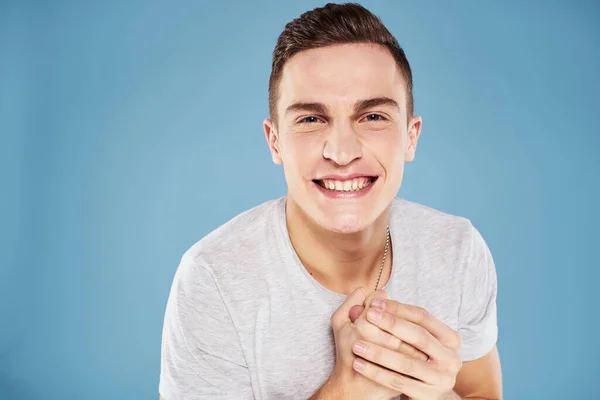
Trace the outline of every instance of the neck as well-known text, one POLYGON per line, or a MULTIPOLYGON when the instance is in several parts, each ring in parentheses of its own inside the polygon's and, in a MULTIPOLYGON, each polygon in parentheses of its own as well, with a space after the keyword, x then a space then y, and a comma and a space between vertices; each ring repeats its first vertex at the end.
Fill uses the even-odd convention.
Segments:
MULTIPOLYGON (((374 289, 380 270, 386 242, 389 217, 389 207, 368 227, 358 232, 348 234, 332 232, 324 229, 309 218, 289 197, 286 203, 286 222, 291 242, 300 260, 309 273, 322 285, 335 292, 349 294, 358 286, 363 286, 370 290, 374 289)), ((391 270, 392 261, 391 240, 379 284, 379 288, 383 287, 388 280, 391 270)))

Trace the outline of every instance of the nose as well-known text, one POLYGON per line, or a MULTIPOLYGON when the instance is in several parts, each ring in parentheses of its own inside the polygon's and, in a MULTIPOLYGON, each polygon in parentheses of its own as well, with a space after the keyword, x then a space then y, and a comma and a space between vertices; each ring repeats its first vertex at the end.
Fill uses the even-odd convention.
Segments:
POLYGON ((356 133, 350 126, 339 125, 332 127, 325 142, 323 150, 323 157, 334 162, 340 166, 344 166, 349 164, 353 161, 362 157, 362 145, 356 133))

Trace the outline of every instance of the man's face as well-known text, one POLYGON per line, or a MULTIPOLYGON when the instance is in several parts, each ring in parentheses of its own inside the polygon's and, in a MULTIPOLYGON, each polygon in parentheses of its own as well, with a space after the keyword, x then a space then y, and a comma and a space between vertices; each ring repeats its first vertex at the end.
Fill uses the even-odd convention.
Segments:
POLYGON ((327 230, 345 233, 358 232, 373 223, 388 206, 399 190, 403 175, 404 161, 412 161, 422 122, 419 117, 407 118, 406 99, 406 85, 394 59, 386 48, 377 45, 361 44, 345 44, 303 51, 295 55, 285 64, 279 87, 279 98, 277 106, 277 126, 269 119, 265 120, 264 127, 274 161, 283 165, 288 188, 288 201, 294 202, 303 214, 327 230))

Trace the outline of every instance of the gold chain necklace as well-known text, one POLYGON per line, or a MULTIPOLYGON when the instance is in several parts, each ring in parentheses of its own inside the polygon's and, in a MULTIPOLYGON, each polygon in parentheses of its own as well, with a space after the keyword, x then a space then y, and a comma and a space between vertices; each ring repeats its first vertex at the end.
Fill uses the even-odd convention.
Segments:
POLYGON ((375 292, 378 288, 379 284, 384 266, 386 258, 389 248, 390 237, 390 233, 389 226, 387 228, 386 237, 386 241, 385 248, 383 256, 379 273, 377 281, 375 288, 375 292))

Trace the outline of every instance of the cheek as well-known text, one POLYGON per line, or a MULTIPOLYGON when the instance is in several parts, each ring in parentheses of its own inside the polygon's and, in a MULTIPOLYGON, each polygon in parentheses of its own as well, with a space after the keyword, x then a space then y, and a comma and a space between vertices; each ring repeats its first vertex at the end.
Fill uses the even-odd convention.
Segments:
POLYGON ((282 152, 282 156, 284 163, 290 170, 299 171, 305 171, 314 169, 318 163, 318 161, 322 156, 322 146, 317 137, 303 136, 305 137, 297 137, 286 141, 284 151, 282 152))
POLYGON ((396 164, 399 160, 403 160, 404 156, 402 134, 395 132, 389 132, 379 136, 375 135, 368 138, 363 143, 385 168, 391 164, 396 164))

